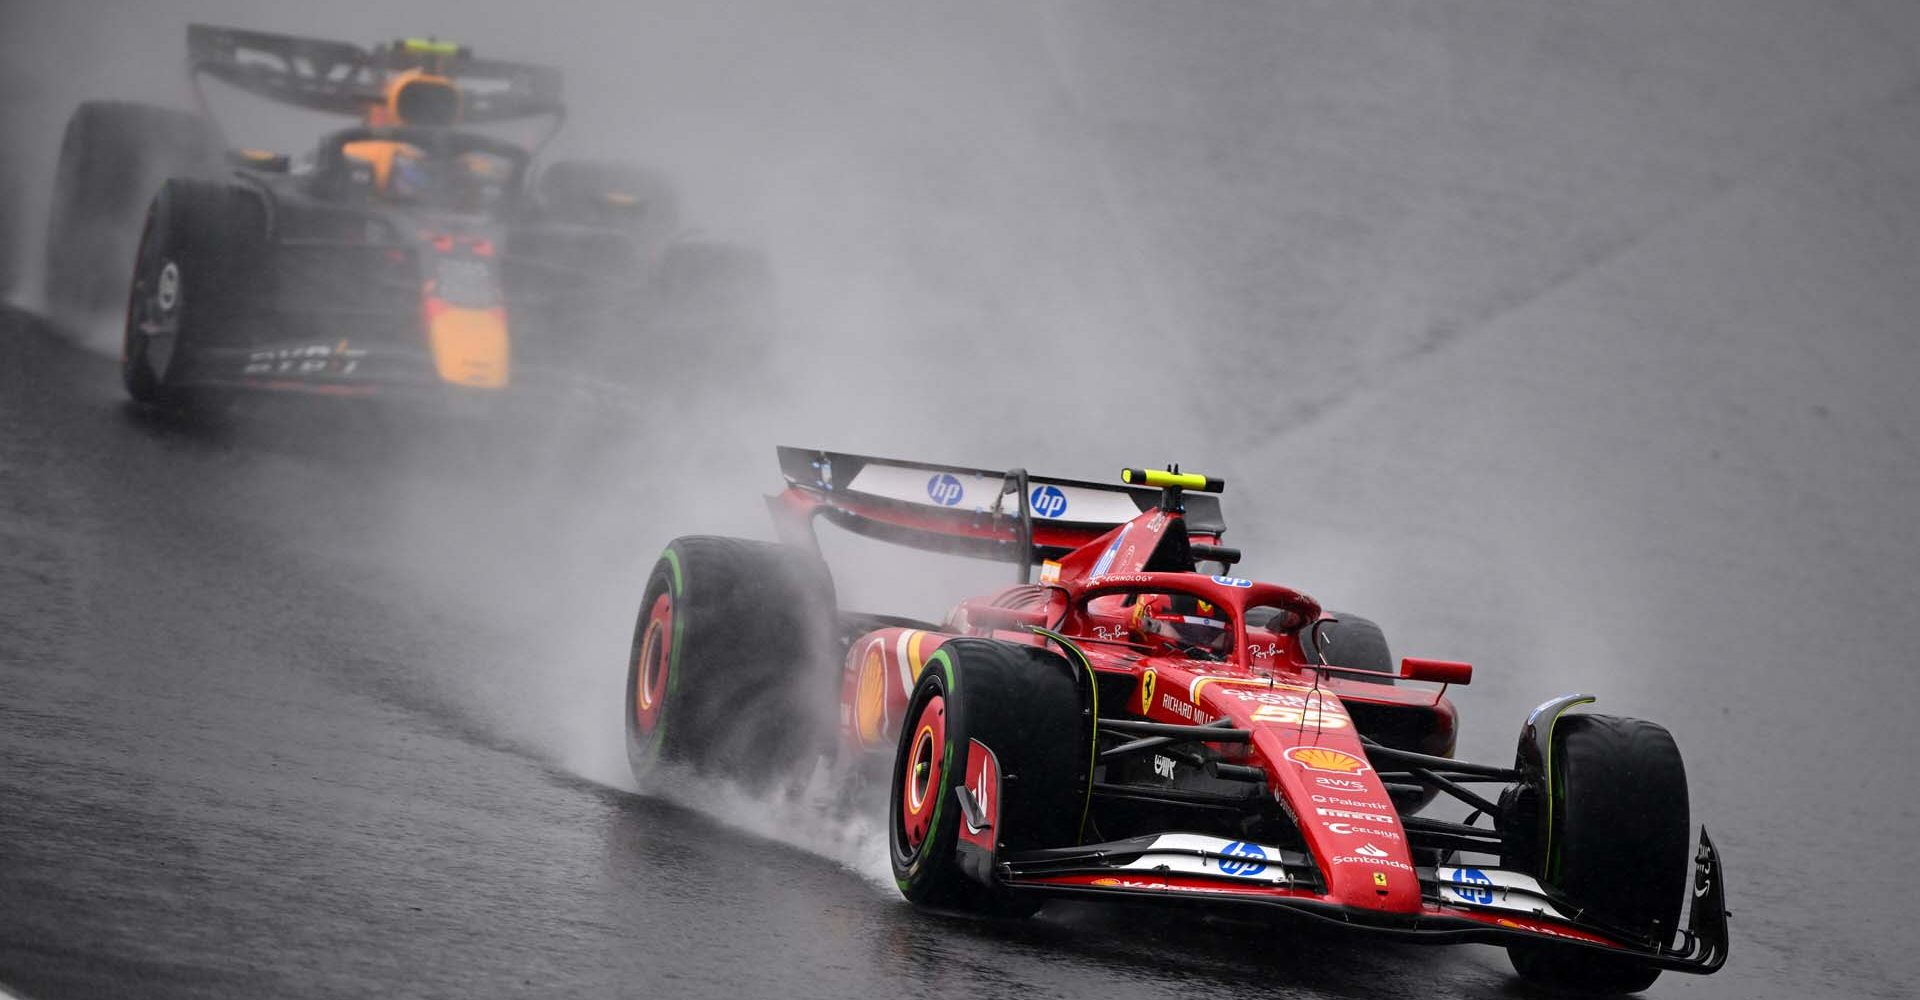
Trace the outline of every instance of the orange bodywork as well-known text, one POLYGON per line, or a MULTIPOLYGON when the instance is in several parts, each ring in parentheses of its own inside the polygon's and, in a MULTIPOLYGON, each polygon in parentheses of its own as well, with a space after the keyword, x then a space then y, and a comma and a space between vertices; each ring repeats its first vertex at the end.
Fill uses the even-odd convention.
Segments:
MULTIPOLYGON (((423 290, 423 310, 429 345, 439 377, 449 384, 482 389, 505 388, 510 378, 510 344, 506 311, 499 305, 480 307, 456 305, 436 293, 436 282, 429 282, 423 290)), ((377 128, 411 124, 450 125, 459 120, 463 99, 450 78, 418 68, 394 74, 384 85, 384 102, 367 107, 366 124, 377 128), (419 101, 422 96, 440 100, 426 121, 416 112, 430 108, 419 101), (411 99, 415 113, 408 111, 411 99)), ((388 140, 363 140, 345 144, 342 153, 371 165, 376 190, 387 191, 397 157, 420 154, 418 150, 404 143, 388 140)), ((435 247, 444 253, 451 249, 451 238, 439 237, 435 247)), ((473 246, 478 256, 492 256, 491 244, 473 246)))
POLYGON ((429 343, 439 376, 447 383, 475 388, 498 389, 508 385, 510 371, 510 353, 507 318, 504 307, 471 308, 455 306, 436 296, 429 290, 424 303, 429 343))

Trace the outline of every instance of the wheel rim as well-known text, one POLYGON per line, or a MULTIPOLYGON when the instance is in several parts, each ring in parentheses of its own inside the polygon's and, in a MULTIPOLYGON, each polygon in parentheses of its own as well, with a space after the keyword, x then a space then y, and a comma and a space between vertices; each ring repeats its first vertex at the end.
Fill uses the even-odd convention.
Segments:
POLYGON ((914 735, 901 790, 901 832, 910 851, 917 851, 931 834, 932 817, 937 813, 946 755, 946 740, 943 697, 936 695, 927 701, 913 723, 914 735))
POLYGON ((128 306, 128 314, 122 353, 123 370, 130 371, 135 366, 145 364, 154 378, 165 381, 177 343, 184 289, 182 273, 178 262, 168 257, 164 248, 155 246, 157 225, 150 215, 143 231, 128 306))
POLYGON ((171 260, 164 260, 158 273, 154 296, 154 303, 162 321, 170 321, 175 316, 179 302, 180 275, 177 263, 171 260))
POLYGON ((168 371, 178 340, 183 292, 181 270, 174 260, 162 258, 151 299, 152 315, 143 332, 147 337, 145 352, 157 376, 168 371))
POLYGON ((646 629, 635 660, 634 717, 642 733, 650 733, 659 725, 671 674, 673 609, 671 594, 661 593, 649 611, 646 629))
MULTIPOLYGON (((142 229, 127 305, 121 360, 123 368, 130 371, 134 365, 146 363, 149 337, 159 328, 154 315, 157 310, 156 293, 160 272, 152 266, 159 255, 154 243, 156 223, 150 212, 142 229)), ((177 313, 178 297, 178 268, 173 265, 169 311, 177 313)))

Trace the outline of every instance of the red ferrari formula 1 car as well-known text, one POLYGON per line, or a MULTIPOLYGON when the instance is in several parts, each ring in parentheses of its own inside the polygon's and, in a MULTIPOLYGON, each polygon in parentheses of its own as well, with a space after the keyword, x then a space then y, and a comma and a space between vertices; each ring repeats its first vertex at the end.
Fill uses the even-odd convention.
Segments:
POLYGON ((664 761, 751 777, 831 751, 886 782, 892 868, 901 893, 919 905, 1021 915, 1058 896, 1268 907, 1417 941, 1503 944, 1522 978, 1549 986, 1618 993, 1645 989, 1663 969, 1708 974, 1724 964, 1729 944, 1719 857, 1704 831, 1692 842, 1684 766, 1667 730, 1642 720, 1567 711, 1594 698, 1573 694, 1546 702, 1525 719, 1511 766, 1453 760, 1457 714, 1444 692, 1471 679, 1470 664, 1412 657, 1394 663, 1378 627, 1284 586, 1229 575, 1241 554, 1221 544, 1220 480, 1170 471, 1128 469, 1114 485, 781 448, 786 490, 769 499, 782 544, 693 536, 671 542, 649 581, 632 646, 626 713, 630 762, 643 781, 664 761), (1017 563, 1017 585, 961 602, 941 624, 840 611, 813 532, 818 519, 888 542, 1017 563), (1426 814, 1440 800, 1463 803, 1449 820, 1426 814))

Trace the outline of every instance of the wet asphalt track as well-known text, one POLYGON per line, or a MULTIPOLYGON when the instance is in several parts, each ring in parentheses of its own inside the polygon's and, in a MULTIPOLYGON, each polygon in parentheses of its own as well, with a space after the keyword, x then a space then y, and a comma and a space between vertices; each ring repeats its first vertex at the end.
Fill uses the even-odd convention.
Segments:
MULTIPOLYGON (((1911 941, 1919 600, 1920 374, 1912 317, 1920 314, 1920 23, 1901 2, 1320 4, 1008 3, 959 19, 937 5, 844 3, 798 16, 778 2, 647 24, 620 46, 588 44, 625 4, 582 14, 550 41, 578 78, 713 102, 641 123, 583 101, 578 124, 671 138, 723 171, 757 159, 793 184, 768 226, 823 365, 802 380, 820 406, 767 405, 739 424, 654 419, 642 453, 513 475, 467 467, 475 442, 386 441, 387 426, 332 414, 279 414, 208 430, 140 420, 122 402, 100 330, 53 330, 29 312, 0 312, 0 985, 34 997, 207 996, 1437 997, 1511 994, 1505 957, 1489 947, 1425 950, 1313 932, 1074 907, 1010 928, 918 916, 873 877, 870 850, 824 845, 736 802, 691 809, 610 789, 622 767, 612 709, 628 615, 659 542, 683 530, 761 530, 774 440, 1088 475, 1123 464, 1178 459, 1235 481, 1227 504, 1249 567, 1386 622, 1402 653, 1473 658, 1482 672, 1459 698, 1469 756, 1499 760, 1528 706, 1572 688, 1671 725, 1688 760, 1694 809, 1727 854, 1734 956, 1719 976, 1663 978, 1655 997, 1913 997, 1920 968, 1911 941), (1151 344, 1159 411, 1139 420, 1128 353, 1151 344), (680 466, 717 478, 696 502, 631 474, 680 466), (911 369, 931 363, 978 398, 931 406, 911 369), (675 55, 717 45, 710 75, 675 55)), ((178 64, 148 42, 190 16, 328 31, 390 3, 275 20, 254 3, 120 4, 103 20, 68 4, 9 9, 0 36, 4 171, 44 183, 52 140, 74 99, 172 87, 178 64), (69 78, 77 51, 97 72, 69 78)), ((502 3, 490 47, 532 36, 558 11, 502 3)), ((0 207, 18 263, 38 240, 11 184, 0 207)), ((474 24, 469 7, 446 4, 432 24, 474 24)))
POLYGON ((1507 981, 1498 951, 1380 947, 1300 928, 1304 949, 1280 948, 1258 928, 1074 908, 1024 927, 979 926, 916 913, 872 880, 817 855, 735 832, 693 811, 582 781, 496 733, 431 680, 423 663, 479 654, 487 624, 424 615, 393 583, 329 566, 323 548, 354 545, 354 514, 377 472, 360 451, 282 455, 233 432, 157 424, 122 405, 108 360, 74 351, 24 313, 0 313, 0 608, 0 981, 31 996, 585 996, 1004 997, 1488 995, 1507 981), (249 489, 264 464, 299 485, 268 498, 249 489))
MULTIPOLYGON (((0 327, 0 641, 0 982, 31 996, 754 996, 809 997, 1490 996, 1517 992, 1497 949, 1395 946, 1300 926, 1267 927, 1155 912, 1060 906, 1028 925, 978 925, 916 913, 873 879, 824 856, 738 832, 698 812, 583 780, 450 686, 467 660, 481 681, 514 627, 456 602, 424 600, 396 574, 360 569, 337 553, 387 543, 360 516, 397 473, 392 460, 349 441, 295 448, 248 424, 190 428, 152 420, 122 404, 110 360, 75 350, 30 314, 5 311, 0 327)), ((1669 976, 1655 995, 1756 996, 1774 992, 1757 973, 1772 962, 1795 962, 1801 920, 1736 922, 1735 968, 1710 980, 1669 976)), ((1900 995, 1901 987, 1864 968, 1857 980, 1822 974, 1836 995, 1900 995)), ((1759 895, 1737 851, 1730 857, 1734 907, 1759 895)), ((1751 846, 1768 834, 1744 829, 1728 840, 1751 846)))

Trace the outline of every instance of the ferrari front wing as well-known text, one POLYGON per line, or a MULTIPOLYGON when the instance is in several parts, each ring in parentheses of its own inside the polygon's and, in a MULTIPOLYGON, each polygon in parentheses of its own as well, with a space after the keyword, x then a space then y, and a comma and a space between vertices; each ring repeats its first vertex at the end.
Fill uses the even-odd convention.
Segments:
POLYGON ((1502 869, 1447 865, 1415 868, 1423 892, 1419 911, 1403 913, 1360 908, 1328 895, 1316 864, 1303 852, 1197 834, 1171 833, 1076 847, 1023 852, 1003 858, 996 867, 996 882, 1009 891, 1089 898, 1151 899, 1164 902, 1272 907, 1422 943, 1545 941, 1633 956, 1663 969, 1702 974, 1718 971, 1728 955, 1728 918, 1717 850, 1703 829, 1695 858, 1692 899, 1686 927, 1666 941, 1654 941, 1591 918, 1580 906, 1526 874, 1502 869))

